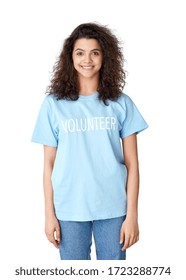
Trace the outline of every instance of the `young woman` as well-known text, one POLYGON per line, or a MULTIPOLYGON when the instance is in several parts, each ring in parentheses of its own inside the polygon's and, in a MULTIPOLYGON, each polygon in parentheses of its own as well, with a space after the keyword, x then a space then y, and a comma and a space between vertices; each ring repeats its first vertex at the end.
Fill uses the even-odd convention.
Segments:
POLYGON ((55 65, 51 82, 48 90, 49 94, 45 98, 41 107, 31 141, 44 144, 44 180, 45 214, 46 219, 45 226, 46 236, 51 243, 60 250, 61 260, 86 260, 90 259, 92 239, 92 232, 94 236, 97 260, 126 260, 126 249, 138 241, 139 237, 138 218, 138 205, 139 175, 137 145, 137 133, 147 128, 147 124, 131 99, 121 91, 125 84, 125 72, 123 68, 124 59, 118 39, 106 26, 94 23, 86 23, 78 26, 65 41, 60 55, 55 65))

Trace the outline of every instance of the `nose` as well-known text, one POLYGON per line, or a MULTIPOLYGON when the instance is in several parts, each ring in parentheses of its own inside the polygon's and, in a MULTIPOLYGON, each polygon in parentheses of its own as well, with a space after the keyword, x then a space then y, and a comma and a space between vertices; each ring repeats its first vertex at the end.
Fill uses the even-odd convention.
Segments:
POLYGON ((84 58, 84 62, 89 63, 92 61, 91 56, 91 54, 87 53, 86 53, 84 58))

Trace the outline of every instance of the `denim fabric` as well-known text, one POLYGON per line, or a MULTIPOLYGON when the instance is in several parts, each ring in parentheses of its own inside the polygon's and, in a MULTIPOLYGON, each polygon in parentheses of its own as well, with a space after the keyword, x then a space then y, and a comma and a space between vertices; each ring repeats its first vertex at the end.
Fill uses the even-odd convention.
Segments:
POLYGON ((59 249, 60 253, 61 260, 90 260, 91 256, 92 234, 93 234, 95 242, 97 260, 126 260, 126 251, 120 251, 124 244, 120 244, 120 230, 123 222, 126 216, 116 218, 90 221, 85 222, 65 221, 59 221, 61 232, 61 240, 59 249))

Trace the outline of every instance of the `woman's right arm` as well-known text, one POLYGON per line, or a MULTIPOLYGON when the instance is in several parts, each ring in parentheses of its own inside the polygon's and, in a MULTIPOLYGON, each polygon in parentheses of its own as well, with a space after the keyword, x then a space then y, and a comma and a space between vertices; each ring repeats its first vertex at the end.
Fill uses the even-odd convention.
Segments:
POLYGON ((53 195, 53 191, 51 177, 55 159, 56 155, 56 148, 54 147, 44 145, 44 164, 43 181, 44 189, 45 209, 45 233, 49 241, 57 248, 59 247, 60 237, 60 230, 59 223, 56 217, 54 208, 53 195))

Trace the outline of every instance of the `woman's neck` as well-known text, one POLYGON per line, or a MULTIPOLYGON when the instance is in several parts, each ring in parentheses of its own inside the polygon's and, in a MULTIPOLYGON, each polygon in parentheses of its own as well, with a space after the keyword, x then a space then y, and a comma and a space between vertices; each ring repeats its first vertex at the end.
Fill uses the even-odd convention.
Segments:
POLYGON ((80 94, 85 95, 90 95, 96 92, 98 88, 98 81, 84 80, 85 81, 81 81, 80 84, 80 94))

